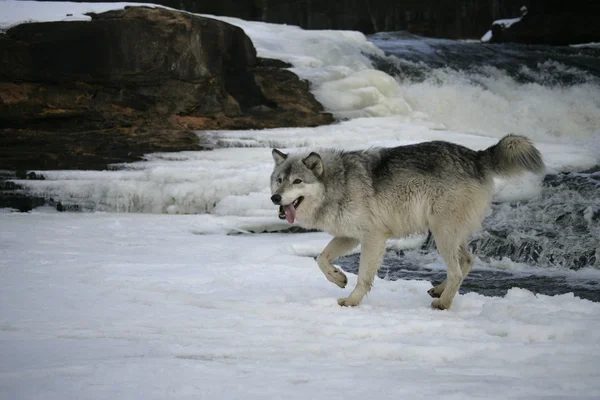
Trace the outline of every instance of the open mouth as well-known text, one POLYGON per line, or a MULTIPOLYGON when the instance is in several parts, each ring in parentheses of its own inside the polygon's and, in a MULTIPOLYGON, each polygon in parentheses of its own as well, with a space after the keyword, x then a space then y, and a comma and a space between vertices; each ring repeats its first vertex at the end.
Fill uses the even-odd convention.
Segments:
POLYGON ((290 223, 294 223, 296 215, 296 210, 303 200, 305 198, 301 196, 293 201, 293 202, 287 205, 279 207, 279 219, 286 219, 290 223))

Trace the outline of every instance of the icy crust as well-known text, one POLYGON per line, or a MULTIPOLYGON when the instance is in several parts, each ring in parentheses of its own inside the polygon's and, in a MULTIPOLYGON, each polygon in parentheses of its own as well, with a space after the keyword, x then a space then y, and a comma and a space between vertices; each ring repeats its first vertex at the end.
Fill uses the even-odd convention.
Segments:
MULTIPOLYGON (((15 182, 25 188, 28 193, 38 195, 65 204, 75 204, 88 211, 104 211, 185 214, 208 213, 219 215, 270 217, 277 219, 277 209, 269 200, 269 179, 273 166, 270 148, 274 147, 289 151, 333 147, 347 149, 358 149, 376 146, 398 146, 430 140, 449 140, 476 150, 482 150, 496 143, 496 139, 433 129, 428 122, 417 123, 393 117, 374 120, 366 118, 311 129, 287 128, 262 131, 224 131, 208 133, 217 146, 234 146, 203 152, 159 153, 148 155, 146 161, 120 165, 116 171, 38 171, 46 180, 20 180, 15 182)), ((585 149, 578 146, 536 143, 543 154, 548 174, 565 170, 581 170, 592 167, 599 162, 594 148, 585 149)), ((496 197, 497 201, 515 201, 536 197, 540 191, 540 177, 528 175, 509 181, 498 181, 496 197)))
POLYGON ((362 33, 353 31, 313 30, 306 30, 293 26, 246 21, 235 18, 216 16, 212 17, 241 27, 252 40, 259 56, 284 60, 293 65, 292 71, 302 78, 311 82, 311 91, 322 105, 340 119, 363 117, 374 117, 395 115, 412 116, 414 111, 402 96, 398 82, 392 77, 374 68, 371 57, 384 57, 384 52, 369 41, 362 33))
MULTIPOLYGON (((376 279, 373 291, 357 309, 340 308, 334 300, 345 292, 327 282, 306 247, 322 248, 329 238, 326 234, 217 236, 208 232, 221 229, 206 217, 127 214, 66 214, 33 212, 28 214, 0 214, 0 242, 5 251, 0 259, 0 386, 3 398, 31 398, 62 399, 74 393, 84 393, 89 400, 113 397, 133 399, 230 398, 261 399, 269 397, 296 399, 354 398, 363 399, 378 392, 378 398, 432 399, 447 395, 449 388, 462 399, 552 398, 600 397, 597 360, 600 349, 600 305, 571 295, 545 296, 514 288, 504 297, 486 297, 472 293, 457 296, 450 311, 430 310, 429 281, 387 281, 376 279)), ((354 285, 357 277, 349 275, 349 286, 354 285)))

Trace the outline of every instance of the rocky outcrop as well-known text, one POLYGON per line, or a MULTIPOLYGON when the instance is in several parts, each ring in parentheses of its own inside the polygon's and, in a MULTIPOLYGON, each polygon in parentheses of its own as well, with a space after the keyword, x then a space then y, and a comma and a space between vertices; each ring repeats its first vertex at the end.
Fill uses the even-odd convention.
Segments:
POLYGON ((108 163, 135 159, 147 152, 199 149, 202 144, 193 130, 220 129, 255 129, 288 126, 315 126, 330 123, 334 120, 311 95, 308 84, 286 69, 290 65, 257 58, 254 46, 242 29, 223 22, 182 12, 158 8, 130 7, 91 16, 93 20, 26 24, 16 26, 0 36, 0 169, 104 168, 108 163))

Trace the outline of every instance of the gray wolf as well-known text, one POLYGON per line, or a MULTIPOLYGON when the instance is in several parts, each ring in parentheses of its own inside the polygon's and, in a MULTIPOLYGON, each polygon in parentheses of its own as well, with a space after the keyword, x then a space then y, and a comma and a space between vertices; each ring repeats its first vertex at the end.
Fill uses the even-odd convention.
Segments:
POLYGON ((447 280, 427 292, 434 298, 431 307, 448 310, 461 284, 473 265, 473 257, 468 248, 468 240, 471 233, 479 228, 492 199, 494 176, 511 177, 527 171, 539 174, 544 171, 544 163, 539 152, 525 136, 507 135, 496 144, 483 151, 475 151, 459 145, 442 141, 435 141, 391 148, 375 148, 359 151, 322 150, 315 152, 288 155, 274 148, 272 153, 275 164, 271 177, 272 202, 279 206, 279 216, 291 223, 298 221, 301 226, 327 231, 334 237, 317 258, 318 265, 328 280, 343 288, 347 285, 347 276, 331 263, 360 244, 361 251, 357 285, 348 297, 337 300, 341 306, 356 306, 370 290, 383 258, 386 240, 393 237, 403 237, 413 233, 431 232, 439 252, 447 265, 447 280))

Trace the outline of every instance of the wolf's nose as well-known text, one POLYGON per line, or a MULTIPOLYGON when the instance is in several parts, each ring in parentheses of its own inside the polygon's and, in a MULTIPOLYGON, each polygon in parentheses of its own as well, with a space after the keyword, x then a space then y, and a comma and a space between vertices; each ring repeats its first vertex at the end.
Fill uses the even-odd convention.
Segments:
POLYGON ((282 200, 281 195, 277 194, 274 194, 271 198, 272 202, 277 205, 280 204, 281 200, 282 200))

